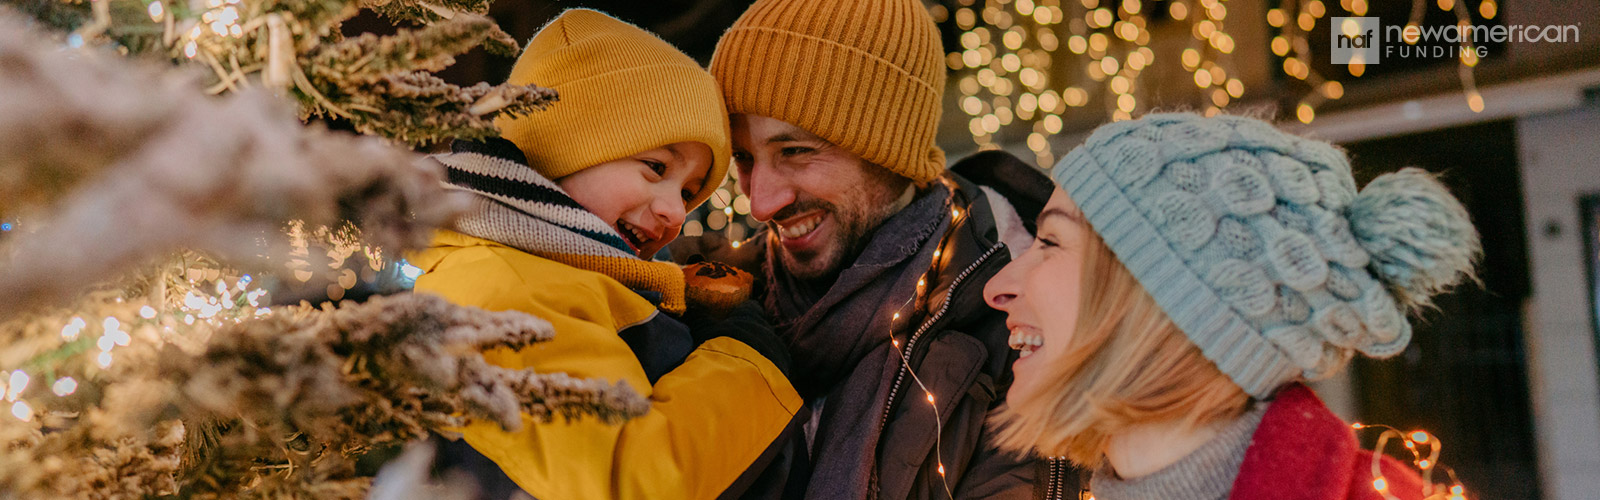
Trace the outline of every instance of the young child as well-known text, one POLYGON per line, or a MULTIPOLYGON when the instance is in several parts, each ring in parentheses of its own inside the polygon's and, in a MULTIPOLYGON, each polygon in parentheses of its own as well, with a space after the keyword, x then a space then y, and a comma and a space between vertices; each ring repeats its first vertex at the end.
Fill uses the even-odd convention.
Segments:
POLYGON ((685 277, 676 265, 645 260, 676 236, 688 210, 705 201, 724 178, 730 156, 727 118, 712 77, 689 57, 652 34, 595 11, 576 9, 565 12, 535 35, 513 68, 509 82, 554 87, 561 99, 547 110, 498 122, 505 139, 456 144, 454 153, 434 157, 446 166, 451 187, 472 194, 473 206, 450 231, 439 231, 430 248, 409 255, 410 262, 426 271, 416 282, 416 291, 441 295, 454 303, 492 310, 519 310, 553 323, 555 340, 519 350, 500 349, 484 353, 488 361, 503 367, 623 382, 653 401, 649 414, 618 425, 592 418, 536 423, 528 420, 521 431, 509 432, 490 422, 456 430, 473 449, 493 462, 523 490, 542 500, 627 498, 710 499, 726 491, 788 425, 802 403, 780 369, 788 364, 785 352, 764 321, 749 308, 736 310, 732 319, 692 331, 669 315, 684 313, 685 277))

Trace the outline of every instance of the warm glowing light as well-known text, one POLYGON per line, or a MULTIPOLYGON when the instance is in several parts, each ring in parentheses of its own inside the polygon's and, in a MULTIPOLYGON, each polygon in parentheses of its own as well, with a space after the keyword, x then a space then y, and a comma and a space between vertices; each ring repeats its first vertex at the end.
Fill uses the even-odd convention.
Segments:
POLYGON ((935 404, 935 399, 933 395, 929 392, 926 396, 927 401, 931 404, 935 404))
POLYGON ((1373 486, 1376 490, 1381 492, 1387 490, 1387 481, 1383 478, 1378 478, 1373 481, 1373 486))
POLYGON ((975 116, 983 112, 983 101, 975 96, 967 96, 961 100, 961 107, 963 111, 970 115, 975 116))
POLYGON ((1297 117, 1302 123, 1309 124, 1314 120, 1315 116, 1314 109, 1309 104, 1301 103, 1296 110, 1297 117))
POLYGON ((1281 36, 1275 36, 1271 42, 1271 48, 1274 54, 1280 56, 1285 56, 1288 54, 1291 47, 1290 42, 1285 38, 1281 36))
POLYGON ((1088 50, 1088 41, 1082 36, 1075 35, 1068 38, 1068 47, 1070 51, 1076 54, 1082 54, 1088 50))
POLYGON ((153 21, 159 22, 164 17, 164 7, 161 1, 155 1, 150 4, 147 9, 147 12, 153 21))
POLYGON ((1468 100, 1469 109, 1476 113, 1483 111, 1485 105, 1483 97, 1475 91, 1469 93, 1468 100))
POLYGON ((1493 19, 1496 17, 1498 10, 1497 3, 1493 0, 1483 0, 1479 7, 1479 12, 1482 17, 1487 20, 1493 19))
POLYGON ((11 412, 13 416, 22 421, 25 422, 31 421, 33 414, 32 408, 25 401, 18 401, 12 404, 11 412))
MULTIPOLYGON (((1054 134, 1059 133, 1062 129, 1063 123, 1061 119, 1058 115, 1050 114, 1043 121, 1045 129, 1048 133, 1054 134)), ((937 255, 937 249, 936 251, 936 257, 937 255)))
POLYGON ((1108 9, 1103 8, 1093 11, 1094 24, 1099 27, 1110 26, 1114 19, 1112 12, 1108 9))
POLYGON ((1131 113, 1136 108, 1136 101, 1133 95, 1129 94, 1123 94, 1118 98, 1117 103, 1119 109, 1125 112, 1131 113))
POLYGON ((1110 87, 1113 92, 1117 94, 1126 94, 1130 89, 1130 82, 1126 77, 1118 76, 1112 79, 1110 83, 1110 87))
POLYGON ((1179 2, 1172 2, 1169 6, 1169 14, 1172 19, 1181 21, 1187 18, 1188 14, 1188 9, 1185 3, 1179 2))
POLYGON ((74 378, 68 377, 62 377, 55 382, 52 386, 52 392, 58 396, 66 396, 74 393, 78 385, 74 378))
POLYGON ((61 333, 63 340, 68 341, 74 341, 80 334, 82 329, 87 326, 86 322, 80 317, 74 317, 62 328, 61 333))
POLYGON ((1429 434, 1423 431, 1415 431, 1410 435, 1410 439, 1418 443, 1428 443, 1430 439, 1429 434))
POLYGON ((1113 57, 1108 56, 1100 60, 1101 70, 1107 75, 1111 75, 1116 74, 1119 70, 1119 62, 1113 57))
POLYGON ((18 370, 11 373, 7 387, 10 387, 5 393, 5 399, 9 401, 15 401, 19 395, 23 392, 30 381, 29 375, 21 370, 18 370))
POLYGON ((1327 81, 1321 88, 1321 92, 1327 97, 1331 99, 1340 99, 1344 94, 1344 90, 1342 84, 1337 81, 1327 81))

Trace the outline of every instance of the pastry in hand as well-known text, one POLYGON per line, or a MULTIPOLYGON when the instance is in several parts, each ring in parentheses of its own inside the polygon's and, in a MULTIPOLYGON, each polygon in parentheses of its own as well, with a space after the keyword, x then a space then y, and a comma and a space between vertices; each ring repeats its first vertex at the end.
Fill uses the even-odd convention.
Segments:
POLYGON ((731 265, 713 261, 705 261, 683 266, 686 284, 686 299, 692 307, 701 307, 714 316, 720 317, 750 297, 753 280, 752 275, 731 265))

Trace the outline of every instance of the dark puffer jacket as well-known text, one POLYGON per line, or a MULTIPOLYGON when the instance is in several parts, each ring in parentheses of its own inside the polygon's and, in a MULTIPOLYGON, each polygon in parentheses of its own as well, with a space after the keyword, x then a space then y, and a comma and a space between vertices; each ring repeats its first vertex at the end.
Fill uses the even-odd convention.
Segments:
MULTIPOLYGON (((1018 353, 1009 348, 1005 314, 987 307, 982 294, 985 283, 1011 260, 1011 251, 1003 241, 999 218, 1006 218, 1008 228, 1020 224, 1030 239, 1034 222, 1055 187, 1040 171, 1004 152, 988 152, 968 157, 940 179, 952 193, 951 207, 961 212, 941 243, 926 298, 909 317, 895 322, 894 338, 926 389, 933 394, 961 396, 939 401, 937 423, 922 390, 899 363, 887 366, 881 380, 889 384, 890 399, 881 417, 858 423, 863 426, 880 426, 869 497, 891 499, 997 498, 1001 499, 1076 498, 1083 475, 1062 461, 1032 459, 996 449, 986 420, 1002 403, 1011 382, 1011 365, 1018 353)), ((734 250, 721 240, 681 241, 672 251, 677 259, 697 254, 746 268, 760 278, 764 238, 758 237, 734 250)), ((769 473, 763 478, 788 484, 778 487, 756 488, 750 491, 787 491, 782 498, 800 498, 806 482, 829 481, 819 469, 816 477, 806 479, 807 464, 795 463, 786 475, 769 473)), ((903 264, 914 266, 928 265, 926 261, 903 264)), ((761 495, 747 498, 778 498, 761 495)))
POLYGON ((993 198, 995 193, 1014 210, 1029 235, 1034 232, 1033 223, 1051 194, 1053 185, 1037 170, 1004 152, 987 152, 957 162, 945 179, 956 187, 957 199, 967 205, 940 250, 937 278, 930 283, 930 300, 908 324, 916 327, 895 335, 929 393, 964 395, 959 401, 939 404, 943 433, 940 439, 923 393, 902 367, 898 370, 878 452, 878 498, 893 499, 923 499, 948 498, 938 467, 941 456, 954 498, 1077 498, 1081 474, 1063 462, 1027 460, 996 449, 985 419, 1002 403, 1012 380, 1011 366, 1018 354, 1009 347, 1005 314, 988 307, 983 298, 984 284, 1011 260, 1011 251, 1002 240, 999 218, 1009 211, 993 198), (942 442, 941 453, 932 452, 936 441, 942 442), (980 186, 991 188, 993 194, 984 194, 980 186))

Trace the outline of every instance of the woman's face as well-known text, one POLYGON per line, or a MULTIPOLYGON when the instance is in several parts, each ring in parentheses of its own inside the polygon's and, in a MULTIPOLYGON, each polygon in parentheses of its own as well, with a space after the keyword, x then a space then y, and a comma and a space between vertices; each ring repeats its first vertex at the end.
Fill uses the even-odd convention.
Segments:
POLYGON ((1039 217, 1037 235, 1031 247, 1004 268, 987 283, 984 293, 989 305, 1008 314, 1007 324, 1011 348, 1021 350, 1021 356, 1013 365, 1015 380, 1008 393, 1009 398, 1025 397, 1039 387, 1048 371, 1043 369, 1064 357, 1076 327, 1082 290, 1081 276, 1090 230, 1079 209, 1063 190, 1057 188, 1039 217))
POLYGON ((712 164, 711 150, 707 145, 697 142, 679 142, 597 165, 556 180, 557 184, 581 205, 611 225, 640 257, 649 258, 677 236, 686 216, 687 202, 703 185, 712 164))

